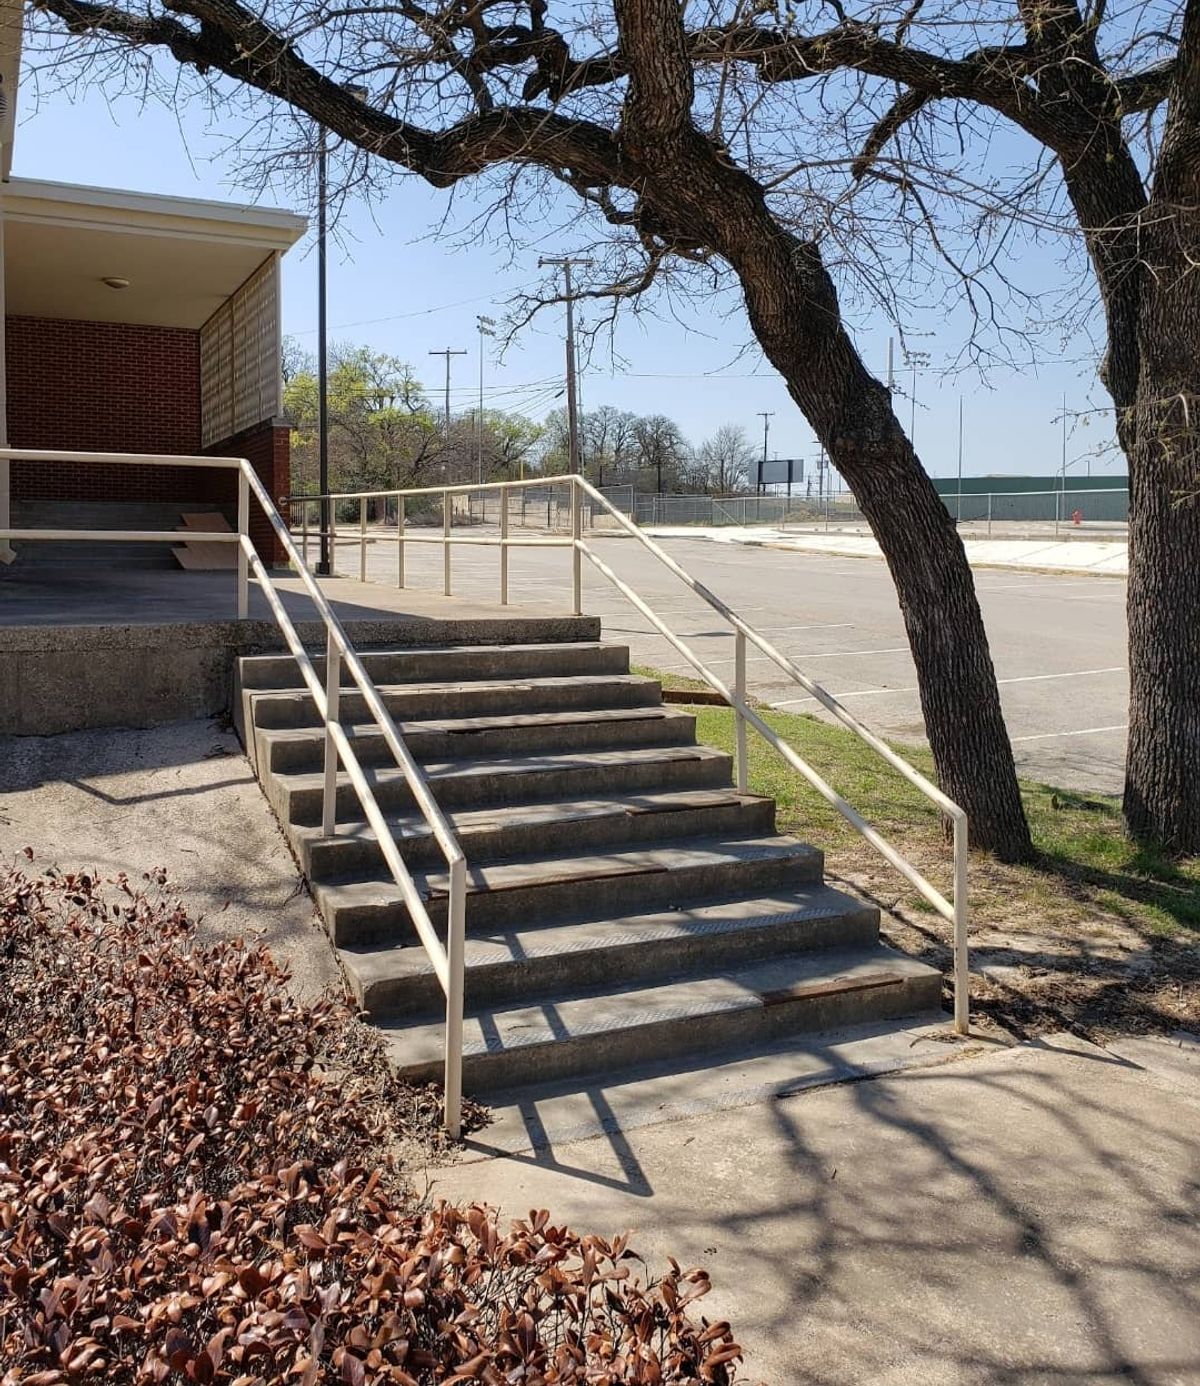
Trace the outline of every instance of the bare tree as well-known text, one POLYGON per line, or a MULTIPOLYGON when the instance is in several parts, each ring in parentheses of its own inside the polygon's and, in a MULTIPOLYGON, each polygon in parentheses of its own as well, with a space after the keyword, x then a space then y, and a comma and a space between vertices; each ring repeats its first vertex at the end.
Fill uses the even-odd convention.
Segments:
POLYGON ((706 489, 713 495, 732 495, 742 492, 748 484, 749 470, 756 454, 743 427, 735 424, 724 424, 701 445, 698 454, 702 479, 706 489))
MULTIPOLYGON (((685 9, 675 0, 621 0, 578 7, 535 0, 480 0, 476 3, 321 6, 306 0, 268 0, 252 10, 236 0, 144 0, 41 0, 51 25, 46 61, 65 74, 72 60, 89 81, 155 81, 154 50, 169 51, 211 93, 226 97, 231 83, 271 96, 377 161, 414 172, 439 188, 504 168, 501 202, 506 217, 520 204, 528 170, 570 188, 610 239, 609 279, 590 290, 630 300, 660 277, 689 267, 712 282, 729 273, 741 291, 751 330, 867 515, 894 577, 916 667, 924 715, 940 781, 970 814, 975 843, 1011 860, 1032 851, 979 608, 962 544, 893 411, 887 389, 867 371, 845 327, 826 254, 831 200, 806 198, 786 169, 808 169, 822 157, 794 147, 789 127, 755 90, 787 77, 845 67, 843 28, 861 49, 876 28, 841 17, 831 40, 819 35, 792 57, 793 35, 773 29, 775 8, 721 0, 685 9), (364 102, 350 88, 361 82, 370 93, 364 102), (64 30, 78 41, 63 48, 64 30)), ((267 107, 255 132, 259 148, 269 151, 294 139, 295 117, 277 105, 267 107)))

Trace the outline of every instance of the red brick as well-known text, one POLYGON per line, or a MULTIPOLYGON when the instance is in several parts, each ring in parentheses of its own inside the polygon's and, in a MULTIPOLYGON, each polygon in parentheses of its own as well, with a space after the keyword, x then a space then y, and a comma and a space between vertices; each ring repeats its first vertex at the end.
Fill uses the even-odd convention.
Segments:
MULTIPOLYGON (((274 500, 290 489, 288 430, 266 422, 212 447, 202 447, 199 332, 186 329, 12 316, 5 320, 9 443, 14 447, 172 455, 232 455, 249 457, 274 500)), ((229 473, 204 469, 87 464, 13 463, 11 479, 13 500, 103 500, 136 499, 219 504, 232 522, 236 516, 236 483, 229 473)), ((283 556, 256 504, 251 505, 251 526, 256 545, 276 563, 283 556)))

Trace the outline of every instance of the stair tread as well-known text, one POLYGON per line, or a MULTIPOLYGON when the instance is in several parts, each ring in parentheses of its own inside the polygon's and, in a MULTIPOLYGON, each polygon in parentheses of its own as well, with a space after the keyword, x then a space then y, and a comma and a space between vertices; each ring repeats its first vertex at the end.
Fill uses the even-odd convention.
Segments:
MULTIPOLYGON (((470 1013, 464 1020, 464 1056, 497 1054, 637 1028, 650 1024, 740 1010, 763 1010, 772 1005, 840 992, 896 985, 935 974, 935 969, 881 945, 785 955, 744 968, 700 971, 652 986, 627 985, 608 990, 590 988, 543 998, 535 1003, 496 1006, 470 1013)), ((443 1024, 440 1020, 384 1021, 379 1026, 400 1068, 440 1062, 443 1054, 443 1024)))
MULTIPOLYGON (((713 838, 690 838, 613 851, 523 858, 499 863, 468 866, 467 885, 468 894, 507 890, 540 883, 598 879, 620 875, 659 873, 683 869, 690 866, 820 855, 810 846, 792 838, 773 834, 761 837, 713 838)), ((390 875, 377 874, 371 878, 361 877, 345 882, 316 886, 323 903, 354 905, 402 899, 390 875)), ((417 888, 427 898, 447 894, 448 874, 443 871, 413 873, 417 888)))
MULTIPOLYGON (((664 722, 691 718, 691 714, 674 707, 652 705, 643 707, 624 707, 499 714, 461 718, 397 719, 396 724, 403 736, 412 731, 469 735, 474 732, 521 728, 584 725, 598 722, 619 724, 628 722, 647 721, 664 722)), ((259 735, 274 740, 322 742, 324 738, 324 727, 260 728, 259 735)), ((342 725, 350 740, 379 733, 378 725, 374 721, 342 725)))
MULTIPOLYGON (((766 797, 729 788, 692 789, 541 800, 476 809, 447 809, 446 815, 456 836, 503 827, 565 821, 586 821, 610 816, 676 812, 688 809, 761 802, 766 797)), ((288 825, 295 840, 308 842, 348 840, 376 841, 375 831, 365 820, 339 821, 335 837, 327 840, 319 826, 288 825)), ((418 810, 384 814, 398 844, 432 833, 427 821, 418 810)))
MULTIPOLYGON (((444 681, 427 681, 395 683, 376 683, 376 689, 383 696, 414 692, 443 694, 465 690, 477 691, 496 690, 518 692, 559 687, 571 688, 599 684, 622 684, 655 687, 658 681, 641 675, 625 674, 583 673, 585 674, 528 677, 524 676, 492 676, 485 680, 459 679, 444 681)), ((256 701, 268 699, 312 699, 307 689, 296 687, 274 689, 250 687, 246 690, 256 701)), ((342 687, 342 697, 357 695, 358 689, 342 687)))
MULTIPOLYGON (((645 943, 723 933, 735 933, 770 923, 784 924, 803 919, 825 919, 873 909, 854 897, 821 883, 802 883, 767 896, 740 896, 734 899, 597 920, 562 924, 532 924, 525 928, 486 927, 465 939, 466 970, 596 949, 637 947, 645 943)), ((409 943, 349 946, 338 950, 344 964, 368 986, 378 981, 434 974, 433 966, 425 949, 415 940, 409 943)))
MULTIPOLYGON (((576 752, 520 753, 509 755, 460 758, 427 762, 421 768, 430 782, 482 774, 519 775, 531 772, 567 768, 586 769, 633 763, 664 763, 729 760, 727 753, 703 745, 637 747, 576 752)), ((324 788, 323 771, 277 771, 274 776, 282 785, 293 791, 324 788)), ((406 774, 398 765, 364 767, 364 772, 373 786, 403 780, 406 774)), ((338 784, 350 784, 348 773, 339 770, 338 784)))

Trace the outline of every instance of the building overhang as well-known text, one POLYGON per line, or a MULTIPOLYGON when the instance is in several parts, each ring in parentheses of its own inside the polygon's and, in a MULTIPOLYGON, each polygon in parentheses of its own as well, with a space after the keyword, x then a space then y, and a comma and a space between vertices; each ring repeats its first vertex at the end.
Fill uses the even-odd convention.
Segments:
POLYGON ((4 217, 5 309, 11 315, 191 328, 200 328, 266 260, 292 246, 304 233, 307 221, 299 215, 275 209, 13 178, 0 189, 0 211, 4 217))

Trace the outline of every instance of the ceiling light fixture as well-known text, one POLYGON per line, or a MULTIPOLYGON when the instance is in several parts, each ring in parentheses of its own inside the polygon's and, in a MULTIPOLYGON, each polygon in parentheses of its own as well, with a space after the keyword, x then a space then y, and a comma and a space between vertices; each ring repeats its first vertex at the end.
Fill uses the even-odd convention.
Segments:
POLYGON ((130 287, 130 281, 125 278, 117 276, 106 276, 102 278, 102 283, 114 290, 122 290, 130 287))

